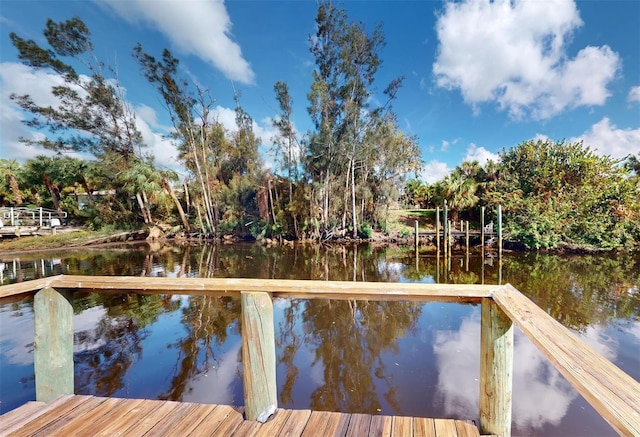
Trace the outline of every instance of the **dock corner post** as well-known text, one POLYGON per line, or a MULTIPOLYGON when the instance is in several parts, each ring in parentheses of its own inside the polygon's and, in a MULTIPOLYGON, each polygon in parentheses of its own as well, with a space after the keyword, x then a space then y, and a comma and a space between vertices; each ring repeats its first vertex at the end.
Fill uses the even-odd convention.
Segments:
POLYGON ((481 246, 484 247, 485 241, 485 208, 483 205, 481 208, 481 246))
POLYGON ((246 419, 264 423, 275 411, 277 407, 276 365, 273 308, 271 297, 267 292, 243 292, 241 293, 242 315, 242 350, 245 415, 246 419))
POLYGON ((481 434, 494 434, 506 437, 511 437, 512 397, 513 353, 514 343, 512 322, 491 298, 483 298, 481 313, 481 346, 480 369, 480 399, 479 404, 480 430, 481 434))
POLYGON ((435 219, 436 217, 435 229, 435 233, 436 247, 439 252, 440 248, 440 208, 436 206, 436 214, 435 219))
POLYGON ((497 210, 498 232, 497 232, 499 256, 503 255, 502 254, 502 248, 503 244, 502 237, 502 209, 501 205, 498 205, 497 210))
POLYGON ((73 331, 73 310, 69 295, 59 292, 52 288, 48 287, 36 292, 34 299, 34 362, 36 393, 36 401, 48 402, 60 396, 74 393, 73 331))

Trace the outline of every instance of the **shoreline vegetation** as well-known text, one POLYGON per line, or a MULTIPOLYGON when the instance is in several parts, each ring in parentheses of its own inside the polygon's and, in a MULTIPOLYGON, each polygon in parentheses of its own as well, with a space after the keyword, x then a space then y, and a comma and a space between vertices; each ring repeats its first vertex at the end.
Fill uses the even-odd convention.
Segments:
MULTIPOLYGON (((302 240, 277 239, 227 234, 214 238, 192 237, 179 230, 176 234, 171 226, 161 224, 145 229, 127 230, 106 228, 101 230, 92 230, 84 226, 68 226, 60 227, 55 234, 46 234, 19 236, 6 236, 0 239, 0 255, 65 249, 74 250, 108 247, 125 243, 172 244, 207 244, 243 242, 251 241, 266 245, 319 244, 348 244, 369 243, 379 245, 414 245, 414 220, 419 222, 419 232, 435 231, 433 223, 429 222, 434 220, 435 210, 411 209, 413 210, 390 210, 389 233, 374 231, 369 238, 353 238, 348 235, 338 236, 322 241, 306 239, 302 240)), ((591 254, 624 251, 620 250, 601 250, 567 245, 563 247, 536 251, 542 253, 569 254, 591 254)), ((421 237, 419 244, 421 252, 437 251, 433 238, 421 237)), ((519 245, 507 240, 504 248, 504 252, 521 251, 529 251, 519 245)), ((466 250, 465 245, 461 242, 453 247, 454 254, 466 250)), ((469 250, 473 252, 478 250, 480 246, 479 241, 472 241, 469 250)), ((489 251, 496 250, 495 244, 489 244, 484 247, 489 251)))
POLYGON ((310 76, 307 112, 312 127, 306 132, 297 132, 292 98, 287 84, 278 80, 273 87, 277 109, 272 122, 276 135, 270 139, 257 137, 252 119, 242 105, 240 92, 235 92, 235 128, 229 130, 215 115, 215 97, 210 94, 221 84, 204 84, 183 75, 179 60, 168 50, 152 54, 138 44, 131 48, 143 76, 165 105, 172 127, 170 138, 176 149, 175 169, 160 168, 148 150, 114 68, 101 60, 93 51, 89 27, 78 17, 59 22, 48 19, 40 43, 10 33, 10 38, 23 63, 36 71, 58 75, 61 83, 51 91, 61 99, 58 106, 39 106, 34 95, 11 95, 11 99, 32 117, 26 124, 40 133, 24 143, 57 153, 54 157, 40 155, 22 162, 0 158, 0 207, 43 207, 68 213, 69 222, 94 230, 149 229, 151 240, 170 235, 210 240, 235 238, 265 241, 356 241, 374 239, 411 239, 414 230, 394 229, 393 211, 402 208, 433 209, 447 205, 450 220, 479 223, 482 209, 487 210, 487 222, 496 222, 495 207, 502 206, 504 249, 603 252, 640 248, 640 158, 631 154, 622 160, 596 154, 587 144, 548 140, 528 140, 502 151, 494 162, 463 161, 443 178, 431 184, 418 179, 424 163, 418 139, 402 130, 393 106, 403 82, 401 76, 384 85, 376 81, 384 39, 381 25, 372 30, 348 18, 345 10, 321 0, 315 20, 315 31, 309 47, 315 65, 310 76), (271 169, 262 162, 270 140, 271 169), (87 159, 68 156, 72 152, 87 159))

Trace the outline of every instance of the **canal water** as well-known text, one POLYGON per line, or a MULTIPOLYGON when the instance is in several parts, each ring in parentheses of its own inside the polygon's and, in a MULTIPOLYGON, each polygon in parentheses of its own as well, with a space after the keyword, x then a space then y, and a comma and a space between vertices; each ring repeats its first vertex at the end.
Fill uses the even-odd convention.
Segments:
MULTIPOLYGON (((58 274, 157 276, 174 277, 227 277, 442 283, 511 283, 633 378, 640 381, 640 255, 566 256, 531 254, 504 254, 501 264, 495 255, 475 253, 456 255, 446 262, 431 251, 415 253, 412 247, 361 245, 348 246, 308 244, 268 247, 256 244, 179 246, 138 244, 101 249, 0 255, 0 282, 4 284, 58 274)), ((274 302, 279 406, 288 408, 478 420, 480 309, 477 305, 430 303, 278 299, 274 302)), ((243 405, 239 298, 171 295, 78 294, 73 295, 74 329, 75 393, 103 396, 178 400, 207 403, 243 405)), ((616 434, 521 333, 516 329, 513 392, 513 435, 578 436, 603 436, 616 434)), ((0 302, 0 414, 35 398, 33 359, 33 298, 0 302)))

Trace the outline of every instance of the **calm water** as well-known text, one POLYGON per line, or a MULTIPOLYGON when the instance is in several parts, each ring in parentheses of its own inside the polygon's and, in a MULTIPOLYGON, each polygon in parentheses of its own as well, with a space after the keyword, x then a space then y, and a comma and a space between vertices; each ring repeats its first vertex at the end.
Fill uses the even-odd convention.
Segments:
MULTIPOLYGON (((182 247, 137 245, 104 250, 47 252, 12 257, 0 255, 0 280, 3 284, 62 273, 69 274, 193 277, 232 277, 464 283, 511 283, 635 379, 640 380, 640 256, 593 256, 505 255, 501 270, 496 259, 477 255, 455 257, 446 265, 427 252, 417 258, 411 248, 360 246, 301 245, 271 248, 250 244, 182 247)), ((478 414, 480 312, 478 306, 457 304, 275 299, 275 315, 280 407, 351 412, 474 419, 478 414)), ((243 405, 239 299, 232 298, 114 294, 74 294, 74 331, 75 391, 79 394, 191 401, 243 405)), ((612 430, 520 332, 516 330, 514 368, 513 435, 616 435, 612 430)), ((33 325, 32 298, 0 303, 0 412, 5 412, 35 398, 33 363, 33 325)))

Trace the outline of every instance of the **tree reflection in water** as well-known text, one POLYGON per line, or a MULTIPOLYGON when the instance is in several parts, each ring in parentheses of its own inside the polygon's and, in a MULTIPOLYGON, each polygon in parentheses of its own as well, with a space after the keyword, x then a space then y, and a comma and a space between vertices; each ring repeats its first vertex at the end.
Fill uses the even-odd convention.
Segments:
MULTIPOLYGON (((510 283, 634 377, 640 380, 640 272, 638 255, 594 256, 568 256, 533 254, 505 254, 502 261, 476 256, 455 256, 448 264, 428 250, 415 254, 413 248, 308 244, 270 247, 254 244, 165 246, 22 255, 19 261, 4 258, 3 278, 16 281, 56 274, 138 275, 192 277, 244 277, 360 281, 398 281, 460 283, 510 283)), ((279 403, 284 407, 353 412, 472 418, 477 414, 479 317, 477 307, 469 306, 391 302, 283 299, 275 300, 279 403)), ((78 393, 242 404, 239 299, 230 297, 106 294, 87 294, 74 297, 76 388, 78 393)), ((517 432, 575 435, 606 434, 609 429, 520 333, 516 333, 513 420, 517 432)), ((31 301, 3 305, 0 312, 1 388, 10 374, 13 381, 27 381, 16 388, 32 392, 33 371, 24 363, 32 362, 32 335, 9 335, 7 327, 22 326, 32 318, 31 301)), ((4 412, 26 397, 3 393, 0 408, 4 412)))

